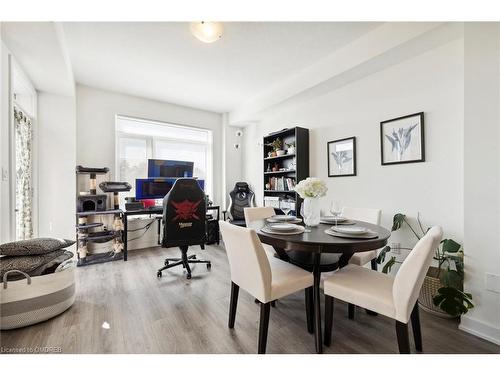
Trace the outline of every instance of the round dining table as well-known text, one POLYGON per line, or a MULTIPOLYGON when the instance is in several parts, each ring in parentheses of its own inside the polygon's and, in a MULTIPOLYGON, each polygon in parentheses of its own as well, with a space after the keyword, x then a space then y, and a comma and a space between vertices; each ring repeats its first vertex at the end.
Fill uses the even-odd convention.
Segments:
POLYGON ((321 354, 323 351, 321 328, 320 284, 321 276, 321 255, 327 253, 335 253, 340 255, 338 262, 340 268, 346 266, 354 253, 368 251, 378 249, 386 245, 387 241, 390 236, 390 231, 380 226, 360 221, 355 221, 357 226, 362 226, 377 234, 376 238, 367 239, 353 238, 343 238, 330 235, 324 231, 331 227, 331 224, 320 224, 314 227, 309 227, 309 231, 299 234, 292 235, 276 234, 261 231, 260 229, 267 225, 266 220, 255 220, 248 226, 256 230, 261 242, 272 246, 276 252, 279 258, 285 261, 290 261, 287 251, 292 251, 307 252, 311 254, 313 263, 312 272, 314 277, 313 292, 314 314, 314 329, 316 352, 321 354))

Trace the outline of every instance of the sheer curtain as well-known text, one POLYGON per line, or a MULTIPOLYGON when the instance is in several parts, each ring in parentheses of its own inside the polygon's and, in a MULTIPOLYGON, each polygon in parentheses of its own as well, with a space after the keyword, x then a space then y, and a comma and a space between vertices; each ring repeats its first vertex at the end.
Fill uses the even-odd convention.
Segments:
POLYGON ((32 238, 33 234, 32 211, 33 192, 32 185, 32 142, 33 136, 32 123, 32 119, 27 116, 18 108, 14 107, 15 144, 16 180, 16 239, 20 240, 32 238))

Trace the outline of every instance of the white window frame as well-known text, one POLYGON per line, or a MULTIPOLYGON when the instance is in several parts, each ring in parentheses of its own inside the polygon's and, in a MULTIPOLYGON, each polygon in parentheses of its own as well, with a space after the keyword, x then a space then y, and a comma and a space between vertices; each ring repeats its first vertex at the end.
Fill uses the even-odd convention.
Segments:
MULTIPOLYGON (((205 128, 178 124, 173 123, 147 119, 124 115, 117 114, 115 117, 115 175, 117 181, 121 181, 119 162, 119 145, 120 139, 124 138, 142 140, 146 141, 147 148, 146 155, 147 159, 155 158, 154 153, 155 145, 157 141, 181 141, 185 143, 207 146, 207 159, 205 183, 205 192, 213 198, 213 131, 205 128), (119 131, 117 127, 117 121, 120 119, 130 120, 150 124, 187 129, 194 129, 207 132, 208 136, 208 141, 203 141, 187 140, 182 138, 172 137, 149 136, 145 135, 135 134, 119 131)), ((133 185, 136 181, 127 181, 133 185)))

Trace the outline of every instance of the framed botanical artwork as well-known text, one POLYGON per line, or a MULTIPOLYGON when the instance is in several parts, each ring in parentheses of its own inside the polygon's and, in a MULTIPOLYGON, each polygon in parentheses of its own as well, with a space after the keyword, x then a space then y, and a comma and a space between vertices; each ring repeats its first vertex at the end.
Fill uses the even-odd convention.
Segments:
POLYGON ((327 142, 328 168, 328 176, 331 177, 356 176, 356 137, 351 137, 338 140, 327 142))
POLYGON ((381 164, 384 165, 408 163, 421 162, 425 162, 424 131, 424 112, 413 114, 381 122, 380 127, 381 157, 381 164))

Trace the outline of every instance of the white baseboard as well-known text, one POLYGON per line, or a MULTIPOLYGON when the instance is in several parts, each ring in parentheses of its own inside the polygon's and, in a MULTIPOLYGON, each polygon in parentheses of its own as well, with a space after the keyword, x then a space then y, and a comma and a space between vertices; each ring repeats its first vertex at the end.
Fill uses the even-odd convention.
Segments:
POLYGON ((494 343, 500 346, 500 329, 492 326, 486 323, 466 316, 461 316, 461 322, 458 329, 472 334, 494 343))

